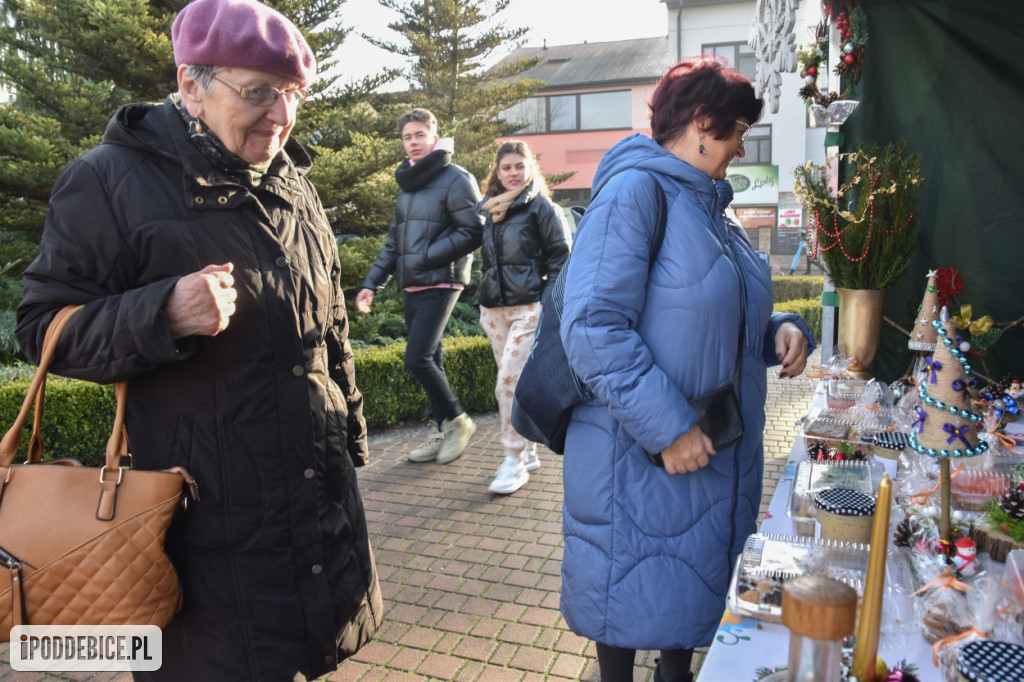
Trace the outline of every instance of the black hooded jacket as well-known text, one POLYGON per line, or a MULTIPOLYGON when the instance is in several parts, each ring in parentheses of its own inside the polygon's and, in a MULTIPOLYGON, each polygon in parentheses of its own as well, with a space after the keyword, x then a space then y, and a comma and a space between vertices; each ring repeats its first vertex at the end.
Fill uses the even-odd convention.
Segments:
POLYGON ((187 468, 198 482, 201 499, 175 518, 166 545, 182 580, 185 608, 164 632, 163 667, 154 680, 290 680, 297 671, 311 678, 324 674, 371 639, 382 621, 382 604, 354 469, 368 457, 361 396, 356 386, 335 242, 316 192, 305 176, 311 162, 301 146, 290 140, 255 190, 233 183, 194 146, 170 97, 163 105, 137 104, 121 108, 107 127, 101 144, 67 165, 54 186, 38 258, 27 269, 16 335, 29 358, 37 361, 48 322, 64 304, 85 303, 66 328, 53 365, 55 373, 100 382, 128 381, 127 427, 137 469, 187 468), (233 262, 237 309, 226 330, 216 336, 173 339, 163 305, 178 279, 207 265, 233 262))
POLYGON ((477 295, 478 303, 486 308, 521 305, 540 301, 544 288, 555 280, 568 258, 570 237, 562 209, 547 197, 538 193, 535 183, 530 183, 509 207, 502 221, 495 223, 485 211, 487 217, 482 246, 482 274, 477 295))
POLYGON ((469 284, 473 252, 481 243, 483 219, 476 206, 481 197, 476 181, 468 171, 450 162, 450 151, 435 150, 413 166, 407 158, 395 171, 400 190, 386 241, 364 280, 363 287, 379 292, 393 275, 400 288, 446 284, 469 284))

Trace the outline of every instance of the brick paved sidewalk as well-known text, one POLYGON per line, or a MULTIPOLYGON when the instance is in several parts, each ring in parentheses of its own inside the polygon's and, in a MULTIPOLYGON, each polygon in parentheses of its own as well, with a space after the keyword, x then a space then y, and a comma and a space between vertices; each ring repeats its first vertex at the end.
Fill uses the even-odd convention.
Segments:
MULTIPOLYGON (((569 631, 559 611, 561 536, 561 458, 541 447, 542 466, 523 489, 510 496, 491 495, 486 489, 502 457, 496 414, 472 415, 479 428, 463 457, 446 466, 407 463, 406 454, 428 437, 427 426, 404 427, 370 435, 372 464, 358 472, 384 595, 387 619, 378 637, 329 677, 329 681, 365 682, 433 679, 490 682, 530 682, 551 679, 599 681, 594 645, 569 631)), ((794 423, 809 407, 813 386, 809 380, 779 380, 769 371, 767 411, 765 485, 761 508, 763 514, 780 478, 795 435, 794 423)), ((130 675, 109 673, 49 675, 12 671, 6 643, 0 647, 0 681, 88 680, 92 682, 130 682, 130 675)), ((639 652, 634 680, 650 680, 656 652, 639 652)), ((698 651, 693 668, 698 669, 704 653, 698 651)))

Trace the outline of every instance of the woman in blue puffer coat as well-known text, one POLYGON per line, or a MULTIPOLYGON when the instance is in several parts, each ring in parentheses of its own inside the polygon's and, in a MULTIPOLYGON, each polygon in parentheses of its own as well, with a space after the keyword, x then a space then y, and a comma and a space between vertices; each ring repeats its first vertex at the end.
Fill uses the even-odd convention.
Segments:
POLYGON ((801 374, 814 338, 798 315, 773 314, 770 273, 737 224, 725 216, 734 191, 724 177, 731 159, 743 156, 746 134, 761 116, 763 104, 746 78, 711 60, 695 60, 675 65, 660 81, 650 103, 653 139, 636 134, 615 145, 603 158, 594 179, 595 197, 581 223, 568 271, 561 334, 571 365, 598 397, 576 408, 567 435, 564 466, 564 541, 562 611, 572 631, 596 641, 602 681, 631 680, 636 649, 661 649, 655 680, 689 680, 692 649, 710 644, 723 612, 731 570, 747 536, 755 531, 761 493, 767 367, 782 362, 781 377, 801 374), (741 440, 716 452, 687 401, 734 382, 745 429, 741 440), (653 264, 649 248, 658 220, 656 181, 665 193, 667 217, 664 240, 653 264), (660 453, 663 466, 653 464, 647 453, 660 453))

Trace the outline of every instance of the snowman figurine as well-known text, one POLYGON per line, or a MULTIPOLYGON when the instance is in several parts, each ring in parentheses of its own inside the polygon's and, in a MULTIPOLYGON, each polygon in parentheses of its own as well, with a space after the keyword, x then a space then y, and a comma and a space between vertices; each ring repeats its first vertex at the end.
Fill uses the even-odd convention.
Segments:
POLYGON ((968 538, 961 538, 955 542, 956 552, 952 559, 958 573, 964 577, 974 576, 978 569, 977 553, 977 546, 976 542, 968 538))

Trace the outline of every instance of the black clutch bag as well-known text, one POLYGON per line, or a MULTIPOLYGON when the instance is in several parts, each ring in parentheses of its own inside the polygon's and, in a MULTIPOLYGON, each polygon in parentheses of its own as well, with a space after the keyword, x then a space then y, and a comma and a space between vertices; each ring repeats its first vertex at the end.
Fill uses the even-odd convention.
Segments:
MULTIPOLYGON (((737 397, 732 382, 721 387, 689 401, 690 406, 698 412, 698 423, 702 432, 711 439, 715 450, 719 451, 741 439, 744 433, 744 426, 737 397)), ((660 454, 647 453, 648 459, 657 466, 663 467, 664 463, 660 454)))

